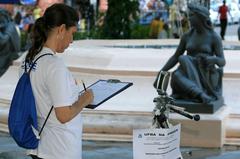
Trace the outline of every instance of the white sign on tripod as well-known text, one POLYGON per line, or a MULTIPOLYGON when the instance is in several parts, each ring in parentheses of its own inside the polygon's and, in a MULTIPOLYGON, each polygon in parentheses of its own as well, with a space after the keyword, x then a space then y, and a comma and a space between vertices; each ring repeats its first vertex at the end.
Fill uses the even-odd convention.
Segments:
POLYGON ((178 125, 170 127, 169 129, 141 129, 133 130, 133 159, 182 159, 182 156, 180 150, 180 136, 181 126, 179 123, 178 125))

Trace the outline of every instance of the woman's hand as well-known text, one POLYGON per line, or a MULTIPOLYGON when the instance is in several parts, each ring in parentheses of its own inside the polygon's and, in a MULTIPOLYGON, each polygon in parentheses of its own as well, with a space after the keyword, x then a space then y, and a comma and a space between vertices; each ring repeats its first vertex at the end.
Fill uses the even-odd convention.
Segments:
POLYGON ((55 108, 55 111, 57 119, 63 124, 70 121, 71 120, 82 111, 83 108, 92 103, 93 99, 94 98, 93 93, 91 89, 89 89, 87 90, 81 94, 76 102, 69 106, 59 106, 55 108))
POLYGON ((86 91, 81 94, 79 98, 81 99, 79 100, 82 100, 84 107, 85 107, 90 104, 91 104, 94 98, 94 97, 93 93, 91 89, 87 89, 86 91))

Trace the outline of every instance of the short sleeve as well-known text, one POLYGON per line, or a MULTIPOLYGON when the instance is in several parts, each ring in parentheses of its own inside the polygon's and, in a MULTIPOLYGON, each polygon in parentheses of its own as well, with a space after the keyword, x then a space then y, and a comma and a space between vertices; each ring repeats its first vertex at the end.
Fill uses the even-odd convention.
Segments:
POLYGON ((73 80, 71 75, 70 73, 64 64, 59 63, 54 65, 52 66, 54 67, 50 67, 47 76, 47 89, 48 87, 50 97, 53 103, 54 107, 59 107, 72 105, 74 101, 74 99, 72 96, 73 92, 72 88, 72 84, 73 80))

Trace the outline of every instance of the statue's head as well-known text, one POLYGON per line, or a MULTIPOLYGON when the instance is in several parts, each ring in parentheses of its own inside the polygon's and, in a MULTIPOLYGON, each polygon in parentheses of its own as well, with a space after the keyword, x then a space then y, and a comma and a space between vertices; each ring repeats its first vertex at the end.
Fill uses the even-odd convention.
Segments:
POLYGON ((197 24, 198 26, 200 21, 204 26, 208 28, 212 28, 212 24, 211 23, 209 10, 205 7, 200 5, 189 4, 188 6, 190 17, 190 22, 193 23, 193 26, 196 22, 196 26, 197 24), (195 20, 191 19, 191 15, 196 15, 194 16, 195 20))

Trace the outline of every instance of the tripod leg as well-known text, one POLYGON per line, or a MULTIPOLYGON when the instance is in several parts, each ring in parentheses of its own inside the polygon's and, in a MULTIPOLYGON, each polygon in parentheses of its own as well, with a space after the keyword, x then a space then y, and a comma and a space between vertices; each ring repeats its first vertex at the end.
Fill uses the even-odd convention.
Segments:
POLYGON ((165 121, 159 125, 161 125, 161 128, 169 128, 169 126, 167 122, 168 121, 165 121))
POLYGON ((165 114, 161 114, 155 117, 157 117, 157 120, 161 128, 169 128, 168 120, 165 114))

